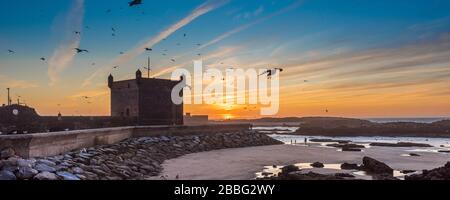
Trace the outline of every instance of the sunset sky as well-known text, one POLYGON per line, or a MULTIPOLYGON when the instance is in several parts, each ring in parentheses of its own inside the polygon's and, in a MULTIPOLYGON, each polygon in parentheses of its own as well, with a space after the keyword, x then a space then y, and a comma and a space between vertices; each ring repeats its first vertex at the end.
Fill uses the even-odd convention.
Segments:
MULTIPOLYGON (((230 67, 247 69, 256 68, 282 67, 280 111, 276 117, 297 116, 337 116, 366 118, 371 117, 449 117, 450 111, 450 0, 380 0, 376 1, 348 0, 244 0, 163 0, 143 0, 143 5, 128 8, 128 0, 28 0, 14 1, 0 0, 0 104, 6 103, 6 88, 11 87, 14 103, 18 97, 34 108, 42 115, 56 115, 59 111, 64 115, 109 115, 109 90, 107 86, 107 76, 111 73, 118 80, 133 78, 136 69, 146 66, 147 55, 152 57, 152 77, 169 78, 174 69, 180 68, 193 69, 193 60, 203 60, 205 67, 225 70, 230 67), (76 55, 75 47, 90 50, 76 55), (146 52, 145 47, 153 48, 153 52, 146 52), (89 101, 82 96, 90 96, 89 101)), ((260 118, 258 106, 216 105, 185 105, 185 111, 195 114, 208 114, 213 118, 260 118)))

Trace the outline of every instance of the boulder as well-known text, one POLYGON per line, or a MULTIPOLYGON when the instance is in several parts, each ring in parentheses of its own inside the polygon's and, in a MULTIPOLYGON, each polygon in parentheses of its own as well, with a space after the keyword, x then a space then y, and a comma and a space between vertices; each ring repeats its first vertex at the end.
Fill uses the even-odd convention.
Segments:
POLYGON ((403 174, 408 174, 416 172, 416 170, 401 170, 400 172, 403 174))
POLYGON ((84 170, 82 168, 78 167, 74 167, 73 169, 72 167, 72 172, 76 174, 80 174, 84 173, 84 170))
POLYGON ((45 164, 39 163, 41 164, 37 164, 35 167, 35 169, 39 171, 40 172, 54 172, 57 170, 53 167, 51 167, 45 164))
POLYGON ((28 167, 20 167, 17 173, 16 174, 17 178, 22 179, 30 179, 34 177, 35 175, 39 173, 38 171, 32 168, 27 166, 28 167))
POLYGON ((353 178, 356 176, 346 173, 337 173, 333 176, 344 178, 353 178))
POLYGON ((34 163, 35 165, 35 160, 29 159, 31 160, 22 159, 18 159, 17 162, 17 166, 20 167, 31 167, 29 168, 33 167, 34 163))
POLYGON ((15 180, 17 179, 15 175, 11 171, 3 170, 1 171, 0 172, 0 180, 15 180))
POLYGON ((317 168, 323 168, 324 166, 324 164, 319 162, 315 162, 311 164, 312 167, 317 168))
POLYGON ((34 179, 39 180, 58 180, 58 178, 54 173, 48 172, 42 172, 38 174, 34 177, 34 179))
POLYGON ((365 157, 364 156, 363 161, 362 169, 370 173, 377 174, 390 174, 392 177, 393 173, 393 169, 384 163, 369 157, 365 157))
POLYGON ((405 180, 450 180, 450 162, 448 162, 442 167, 437 168, 430 170, 423 170, 421 174, 413 174, 409 176, 405 176, 405 180))
POLYGON ((64 180, 80 180, 80 178, 73 174, 68 172, 57 172, 56 174, 62 178, 64 180))
POLYGON ((374 180, 399 180, 399 179, 395 177, 394 178, 392 174, 382 173, 384 174, 376 174, 372 176, 374 180))
POLYGON ((291 172, 299 171, 300 170, 299 167, 298 167, 294 165, 288 165, 283 167, 282 166, 280 174, 283 175, 283 174, 285 175, 291 172))
POLYGON ((292 172, 287 175, 288 176, 282 177, 280 178, 283 180, 342 180, 345 178, 339 176, 323 174, 314 173, 314 172, 303 173, 300 171, 296 171, 298 172, 292 172))
POLYGON ((53 167, 54 166, 56 166, 56 163, 52 161, 44 159, 39 160, 37 162, 38 164, 42 164, 53 167))
POLYGON ((308 141, 313 142, 331 142, 344 143, 348 143, 352 141, 348 140, 342 140, 326 139, 311 139, 308 141))
POLYGON ((15 154, 15 153, 14 149, 10 148, 7 148, 3 150, 0 153, 0 159, 7 159, 14 156, 15 154))
POLYGON ((354 144, 350 143, 345 143, 343 144, 339 143, 336 143, 332 144, 327 144, 326 146, 334 147, 339 148, 346 148, 350 149, 359 148, 365 148, 365 146, 363 145, 354 144))
POLYGON ((346 170, 358 170, 361 168, 356 164, 343 163, 342 165, 341 163, 341 169, 346 170))
POLYGON ((349 148, 345 147, 341 149, 342 151, 351 152, 361 152, 362 150, 358 148, 349 148))
POLYGON ((420 143, 403 142, 393 143, 379 143, 375 142, 377 143, 370 143, 370 146, 374 146, 389 147, 433 147, 432 145, 420 143))

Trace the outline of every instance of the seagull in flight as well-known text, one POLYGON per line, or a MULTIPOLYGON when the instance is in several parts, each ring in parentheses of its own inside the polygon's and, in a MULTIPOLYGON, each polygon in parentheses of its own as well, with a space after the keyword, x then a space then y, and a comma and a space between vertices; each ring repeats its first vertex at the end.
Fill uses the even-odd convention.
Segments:
POLYGON ((134 0, 130 2, 129 1, 129 5, 130 7, 140 5, 142 4, 142 0, 134 0))
POLYGON ((78 53, 86 52, 86 53, 90 52, 87 50, 78 48, 74 48, 77 52, 78 53))
POLYGON ((8 52, 14 54, 16 52, 10 49, 8 49, 8 52))
POLYGON ((281 68, 272 68, 274 69, 269 69, 267 70, 263 73, 258 76, 266 75, 267 75, 267 76, 269 79, 274 75, 279 72, 281 72, 284 70, 281 68))

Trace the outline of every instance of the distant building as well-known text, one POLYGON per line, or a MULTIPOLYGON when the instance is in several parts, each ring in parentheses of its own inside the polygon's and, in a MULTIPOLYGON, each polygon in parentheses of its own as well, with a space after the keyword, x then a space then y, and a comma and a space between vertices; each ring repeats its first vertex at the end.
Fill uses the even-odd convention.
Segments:
POLYGON ((184 117, 184 124, 189 125, 193 125, 208 124, 209 122, 209 116, 207 115, 191 115, 191 113, 186 113, 186 115, 184 117))
POLYGON ((111 117, 118 117, 130 120, 135 120, 138 125, 183 125, 183 104, 177 105, 172 102, 171 95, 172 89, 180 82, 165 79, 147 78, 143 78, 140 69, 136 73, 136 78, 131 80, 115 81, 111 74, 108 78, 108 85, 111 91, 111 117))

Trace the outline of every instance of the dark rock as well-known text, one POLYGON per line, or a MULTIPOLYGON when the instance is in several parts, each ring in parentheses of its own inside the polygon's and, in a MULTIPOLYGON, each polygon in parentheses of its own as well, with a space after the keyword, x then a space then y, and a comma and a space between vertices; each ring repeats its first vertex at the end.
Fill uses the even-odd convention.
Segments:
POLYGON ((56 163, 52 161, 44 159, 39 160, 37 162, 38 164, 42 164, 53 167, 56 166, 56 163))
POLYGON ((348 143, 352 141, 348 140, 341 140, 325 139, 311 139, 308 141, 313 142, 331 142, 344 143, 348 143))
POLYGON ((296 171, 298 172, 292 172, 287 175, 288 176, 282 177, 280 178, 283 180, 342 180, 345 178, 332 175, 328 175, 315 173, 313 172, 303 173, 300 171, 296 171))
POLYGON ((42 164, 38 164, 35 166, 36 167, 34 168, 40 172, 54 172, 57 170, 53 167, 51 167, 47 165, 40 163, 42 164))
POLYGON ((78 174, 83 174, 84 172, 85 171, 81 168, 79 167, 75 167, 73 168, 72 169, 73 173, 78 174))
POLYGON ((415 157, 419 157, 421 155, 414 153, 409 153, 409 156, 415 157))
POLYGON ((319 162, 315 162, 311 164, 312 167, 317 168, 323 168, 324 166, 324 164, 319 162))
POLYGON ((394 178, 392 174, 382 173, 384 174, 376 174, 372 176, 374 180, 401 180, 399 179, 395 177, 394 178))
POLYGON ((345 148, 349 149, 360 148, 365 148, 365 146, 364 145, 352 144, 351 143, 345 144, 341 144, 335 143, 337 144, 327 144, 326 146, 334 147, 339 148, 345 148))
POLYGON ((346 147, 342 148, 342 151, 353 152, 360 152, 363 150, 356 148, 349 148, 346 147))
POLYGON ((56 174, 62 178, 64 180, 80 180, 80 178, 73 174, 68 172, 57 172, 56 174))
POLYGON ((17 162, 17 166, 20 167, 30 167, 30 168, 34 166, 35 162, 35 160, 34 160, 18 159, 17 162))
POLYGON ((442 167, 437 168, 430 170, 424 170, 423 169, 422 174, 413 174, 409 176, 405 176, 405 180, 450 180, 450 162, 448 162, 442 167))
POLYGON ((0 180, 15 180, 17 179, 13 172, 4 170, 3 170, 1 171, 0 172, 0 180))
POLYGON ((361 168, 356 164, 343 163, 342 165, 341 163, 341 169, 346 170, 358 170, 361 168))
POLYGON ((7 148, 3 150, 0 153, 0 159, 7 159, 14 156, 15 154, 15 153, 14 149, 10 148, 7 148))
POLYGON ((416 172, 416 170, 401 170, 400 172, 404 174, 408 174, 416 172))
POLYGON ((389 166, 382 162, 381 162, 369 157, 365 157, 364 156, 363 161, 362 169, 370 173, 377 174, 391 174, 391 177, 393 174, 393 169, 389 167, 389 166))
POLYGON ((432 145, 420 143, 403 142, 399 142, 397 143, 370 143, 370 146, 374 146, 389 147, 433 147, 432 145))
POLYGON ((17 173, 16 174, 17 178, 22 179, 30 179, 34 177, 35 175, 39 173, 38 171, 30 167, 20 167, 17 173))
POLYGON ((444 153, 450 153, 450 150, 440 150, 437 152, 444 153))
POLYGON ((353 178, 356 176, 346 173, 337 173, 333 176, 339 177, 346 178, 353 178))
POLYGON ((282 166, 280 174, 287 174, 291 172, 299 171, 300 170, 299 167, 298 167, 294 165, 288 165, 283 167, 282 166))
POLYGON ((38 174, 34 177, 34 179, 39 180, 58 180, 58 178, 54 173, 48 172, 42 172, 38 174))

